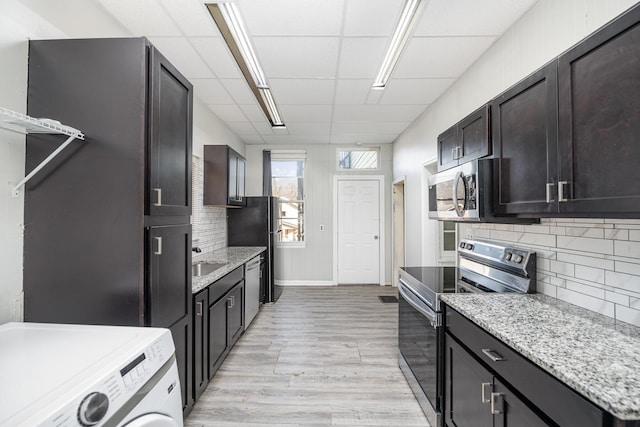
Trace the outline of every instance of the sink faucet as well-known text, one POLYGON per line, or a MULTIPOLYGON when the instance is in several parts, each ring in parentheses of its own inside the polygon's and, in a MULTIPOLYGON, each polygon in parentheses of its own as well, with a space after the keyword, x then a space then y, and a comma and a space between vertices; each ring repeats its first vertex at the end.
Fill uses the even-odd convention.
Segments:
POLYGON ((201 253, 203 251, 198 247, 192 247, 192 251, 197 253, 201 253))

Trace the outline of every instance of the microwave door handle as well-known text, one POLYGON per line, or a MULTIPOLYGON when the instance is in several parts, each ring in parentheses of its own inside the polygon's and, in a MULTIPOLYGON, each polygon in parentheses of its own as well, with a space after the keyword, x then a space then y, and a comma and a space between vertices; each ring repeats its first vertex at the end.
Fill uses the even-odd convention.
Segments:
POLYGON ((459 183, 462 182, 460 181, 464 182, 464 176, 462 172, 458 172, 455 177, 454 179, 453 196, 454 208, 458 217, 462 217, 463 213, 461 209, 459 208, 458 203, 458 199, 457 195, 459 183))

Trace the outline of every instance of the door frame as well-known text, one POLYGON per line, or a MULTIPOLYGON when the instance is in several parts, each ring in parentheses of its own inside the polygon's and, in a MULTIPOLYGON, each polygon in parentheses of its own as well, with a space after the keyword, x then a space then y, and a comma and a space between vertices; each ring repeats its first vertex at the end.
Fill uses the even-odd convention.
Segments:
POLYGON ((392 200, 392 219, 391 236, 392 246, 391 250, 392 262, 392 270, 391 285, 397 288, 398 282, 398 278, 395 267, 406 266, 406 175, 393 180, 391 188, 392 200), (403 189, 402 208, 402 265, 395 266, 396 256, 396 251, 400 248, 396 248, 396 228, 398 228, 396 211, 395 210, 396 202, 395 204, 396 197, 395 193, 396 187, 400 185, 401 183, 403 189))
POLYGON ((379 263, 379 283, 382 287, 385 283, 385 263, 386 259, 385 254, 386 250, 385 241, 385 231, 386 225, 384 213, 385 203, 384 175, 334 175, 333 178, 333 267, 333 276, 332 280, 334 285, 338 285, 338 181, 378 181, 379 187, 379 224, 380 228, 379 233, 380 238, 379 263))

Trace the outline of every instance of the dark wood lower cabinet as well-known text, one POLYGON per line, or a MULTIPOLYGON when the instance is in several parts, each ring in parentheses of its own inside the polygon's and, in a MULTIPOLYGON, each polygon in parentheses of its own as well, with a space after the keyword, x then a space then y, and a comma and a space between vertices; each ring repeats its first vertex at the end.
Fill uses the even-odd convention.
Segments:
POLYGON ((176 359, 178 367, 183 405, 183 411, 186 416, 192 409, 194 402, 192 391, 193 372, 192 371, 192 355, 193 347, 190 317, 186 316, 169 327, 174 341, 176 359))
POLYGON ((208 378, 211 379, 225 358, 228 351, 228 344, 229 340, 228 335, 227 314, 229 301, 226 296, 209 306, 208 312, 208 332, 209 336, 208 355, 208 378))
POLYGON ((198 400, 208 383, 208 355, 209 351, 208 346, 208 289, 205 289, 194 296, 194 316, 193 327, 194 343, 193 341, 194 352, 193 377, 194 399, 198 400))

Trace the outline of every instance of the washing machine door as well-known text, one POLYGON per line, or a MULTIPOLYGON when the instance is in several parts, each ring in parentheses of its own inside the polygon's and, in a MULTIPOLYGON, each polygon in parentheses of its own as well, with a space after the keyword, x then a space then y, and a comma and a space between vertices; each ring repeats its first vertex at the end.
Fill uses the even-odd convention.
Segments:
POLYGON ((122 427, 182 427, 182 424, 178 422, 172 418, 165 415, 159 414, 145 414, 131 421, 122 427))

